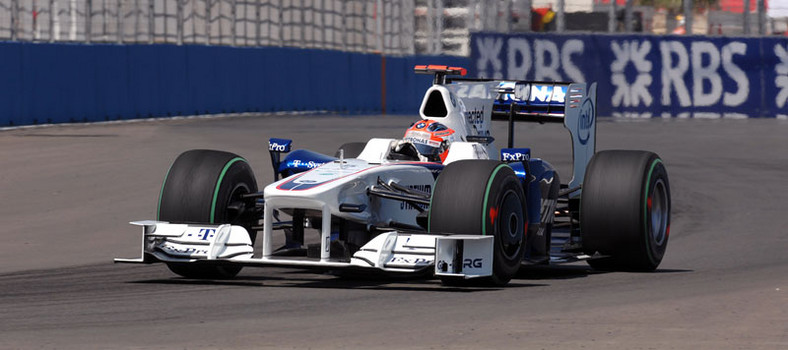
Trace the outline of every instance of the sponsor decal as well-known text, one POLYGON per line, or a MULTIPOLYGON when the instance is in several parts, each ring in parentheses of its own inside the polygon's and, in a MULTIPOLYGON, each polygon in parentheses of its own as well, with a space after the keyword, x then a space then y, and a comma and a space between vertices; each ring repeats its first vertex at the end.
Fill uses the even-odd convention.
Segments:
POLYGON ((290 152, 291 148, 292 140, 286 139, 271 138, 269 141, 269 151, 278 152, 290 152))
POLYGON ((163 244, 160 248, 169 254, 176 255, 207 255, 207 249, 199 249, 188 247, 181 248, 167 244, 163 244))
POLYGON ((423 265, 431 263, 431 259, 423 258, 415 258, 399 256, 395 256, 387 263, 392 264, 396 264, 419 265, 423 265))
POLYGON ((478 258, 472 259, 468 258, 463 260, 463 268, 482 268, 483 264, 483 260, 482 258, 478 258))
POLYGON ((192 237, 196 236, 201 240, 207 240, 215 235, 216 229, 210 228, 202 228, 204 229, 200 229, 198 234, 195 234, 191 233, 187 234, 187 237, 192 237))
POLYGON ((377 166, 362 168, 357 165, 349 164, 345 166, 347 171, 332 171, 329 169, 325 172, 313 169, 294 176, 289 180, 275 187, 279 190, 290 190, 299 191, 311 189, 340 179, 357 174, 370 169, 376 168, 377 166), (348 172, 353 171, 352 174, 348 172))
POLYGON ((302 168, 307 167, 305 168, 313 169, 318 167, 323 164, 322 162, 308 161, 305 162, 298 159, 296 159, 291 162, 292 166, 298 168, 302 168))
POLYGON ((563 104, 565 100, 565 96, 567 92, 568 86, 523 83, 508 81, 499 83, 498 89, 502 89, 511 90, 511 93, 504 93, 499 97, 504 101, 525 102, 536 103, 550 103, 563 104))
POLYGON ((429 145, 431 147, 439 147, 441 143, 439 141, 431 139, 431 134, 428 132, 409 130, 404 138, 405 141, 411 142, 417 144, 429 145))
POLYGON ((530 148, 505 148, 501 150, 501 160, 505 162, 517 162, 526 161, 530 160, 531 156, 530 152, 530 148))
POLYGON ((443 272, 447 272, 448 270, 448 266, 447 262, 441 260, 436 263, 436 267, 438 271, 443 272))
POLYGON ((591 135, 593 126, 595 122, 595 114, 593 104, 590 99, 586 99, 583 103, 579 112, 578 125, 578 137, 579 141, 582 145, 586 145, 591 135))
POLYGON ((481 109, 474 109, 470 111, 465 111, 465 116, 468 123, 473 129, 474 134, 481 135, 484 128, 484 106, 482 106, 481 109))
MULTIPOLYGON (((409 185, 408 187, 412 189, 413 189, 427 193, 431 193, 431 185, 425 184, 427 185, 409 185)), ((405 202, 401 202, 400 205, 400 209, 403 210, 417 210, 414 206, 410 204, 405 202)), ((429 207, 426 205, 418 205, 422 208, 421 209, 425 210, 429 207)))

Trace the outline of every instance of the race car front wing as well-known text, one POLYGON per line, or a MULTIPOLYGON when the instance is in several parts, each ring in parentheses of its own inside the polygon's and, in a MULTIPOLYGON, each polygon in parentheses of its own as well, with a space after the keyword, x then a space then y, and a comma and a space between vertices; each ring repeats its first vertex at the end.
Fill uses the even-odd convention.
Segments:
POLYGON ((262 257, 254 257, 254 247, 247 231, 242 226, 228 225, 204 225, 176 224, 159 221, 138 221, 130 223, 142 227, 140 258, 125 259, 116 257, 115 263, 129 263, 148 264, 160 262, 167 263, 211 263, 250 266, 276 266, 338 270, 342 269, 371 270, 399 273, 424 273, 430 271, 436 276, 449 276, 468 279, 492 276, 494 236, 468 235, 440 235, 401 231, 384 232, 371 240, 352 255, 349 262, 330 259, 331 239, 321 240, 321 258, 317 259, 273 256, 270 251, 270 246, 263 241, 264 250, 262 257))

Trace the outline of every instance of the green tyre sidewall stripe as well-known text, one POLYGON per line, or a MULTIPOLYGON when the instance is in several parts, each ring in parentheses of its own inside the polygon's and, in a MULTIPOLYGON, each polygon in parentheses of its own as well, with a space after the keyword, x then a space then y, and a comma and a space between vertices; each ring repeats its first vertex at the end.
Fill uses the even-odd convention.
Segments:
POLYGON ((175 163, 171 164, 166 173, 165 178, 162 184, 161 189, 158 199, 156 221, 160 221, 161 206, 163 194, 164 194, 164 189, 168 179, 170 172, 172 169, 172 165, 175 165, 173 164, 175 163))
POLYGON ((499 164, 493 171, 491 175, 488 180, 485 191, 481 214, 482 218, 482 236, 486 236, 486 231, 487 225, 486 214, 489 197, 491 187, 494 179, 499 171, 503 168, 507 166, 506 164, 499 164))
POLYGON ((648 201, 650 190, 651 179, 655 169, 657 165, 662 163, 661 159, 657 158, 652 163, 649 169, 646 181, 646 185, 644 190, 643 205, 644 230, 646 246, 646 251, 648 255, 650 261, 655 262, 656 260, 653 254, 652 249, 651 237, 649 233, 648 210, 648 201))
POLYGON ((221 185, 224 178, 227 172, 233 164, 240 161, 246 163, 246 160, 240 157, 236 157, 227 162, 220 174, 217 180, 215 187, 211 204, 210 223, 215 223, 215 216, 216 206, 221 185))

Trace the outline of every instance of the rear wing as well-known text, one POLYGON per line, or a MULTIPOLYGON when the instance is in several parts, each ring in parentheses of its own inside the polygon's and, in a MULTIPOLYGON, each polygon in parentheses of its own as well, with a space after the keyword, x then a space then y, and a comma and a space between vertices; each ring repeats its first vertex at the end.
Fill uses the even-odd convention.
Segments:
MULTIPOLYGON (((596 120, 596 83, 549 82, 456 78, 447 78, 447 76, 463 76, 467 73, 464 68, 435 65, 423 65, 414 67, 416 74, 434 74, 433 85, 443 85, 452 90, 467 105, 484 105, 492 107, 489 113, 491 121, 508 121, 508 148, 514 148, 514 122, 562 123, 571 135, 573 154, 573 177, 569 184, 570 189, 580 187, 583 181, 586 168, 595 152, 596 120)), ((573 191, 572 196, 580 195, 580 191, 573 191)))
POLYGON ((548 122, 562 122, 565 117, 567 97, 571 100, 576 100, 583 97, 584 86, 576 86, 585 84, 514 81, 500 81, 494 91, 497 95, 493 103, 492 120, 509 120, 511 116, 515 121, 548 122))

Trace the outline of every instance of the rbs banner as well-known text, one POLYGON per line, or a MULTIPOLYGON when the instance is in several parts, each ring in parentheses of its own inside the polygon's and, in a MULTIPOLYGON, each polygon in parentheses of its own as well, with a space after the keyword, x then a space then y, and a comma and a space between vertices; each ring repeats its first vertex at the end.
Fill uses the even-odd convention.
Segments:
POLYGON ((548 81, 598 82, 598 112, 601 116, 726 118, 771 117, 788 118, 788 40, 781 38, 686 37, 670 36, 525 34, 513 35, 478 33, 471 37, 472 54, 470 67, 473 75, 489 78, 548 81))

